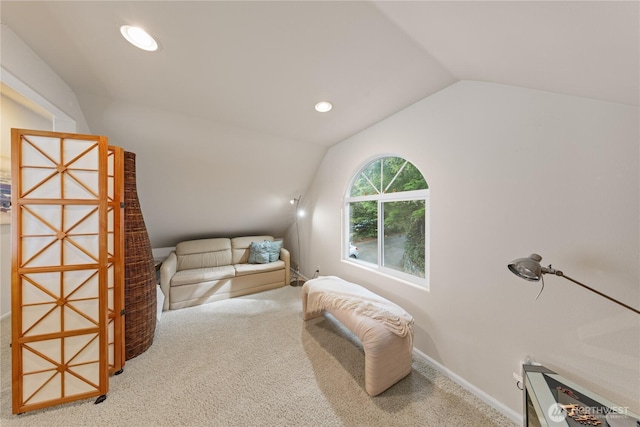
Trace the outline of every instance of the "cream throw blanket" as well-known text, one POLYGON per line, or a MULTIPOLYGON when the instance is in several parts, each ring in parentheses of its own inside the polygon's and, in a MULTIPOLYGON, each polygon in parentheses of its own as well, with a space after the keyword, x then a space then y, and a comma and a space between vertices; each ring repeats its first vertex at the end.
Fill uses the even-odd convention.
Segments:
POLYGON ((307 312, 312 313, 331 308, 346 310, 380 321, 390 332, 402 337, 412 334, 414 321, 411 315, 397 305, 383 298, 361 286, 352 283, 335 276, 323 276, 308 281, 303 285, 308 288, 307 312))

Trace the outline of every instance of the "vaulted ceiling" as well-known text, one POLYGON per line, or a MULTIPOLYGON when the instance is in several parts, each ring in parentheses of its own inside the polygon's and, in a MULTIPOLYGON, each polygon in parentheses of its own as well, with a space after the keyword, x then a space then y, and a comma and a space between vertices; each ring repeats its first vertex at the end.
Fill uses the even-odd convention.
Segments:
MULTIPOLYGON (((91 131, 123 139, 148 136, 151 122, 169 133, 169 126, 192 130, 213 123, 268 136, 246 144, 270 144, 276 149, 282 140, 308 149, 309 156, 291 171, 297 178, 292 185, 283 184, 283 193, 294 195, 309 183, 325 149, 413 103, 463 79, 500 83, 633 105, 640 104, 639 2, 460 1, 337 1, 255 1, 1 1, 1 19, 74 90, 91 131), (118 29, 125 24, 140 25, 159 40, 161 50, 151 53, 136 49, 123 39, 118 29), (319 100, 330 100, 335 107, 328 113, 316 113, 312 107, 319 100)), ((178 185, 169 188, 181 204, 193 203, 178 185)), ((168 143, 161 145, 167 156, 182 157, 182 153, 172 152, 168 143)), ((180 143, 186 147, 194 143, 186 132, 180 143)), ((196 234, 195 229, 182 231, 182 235, 196 234)), ((171 240, 167 236, 158 240, 163 245, 171 240)), ((156 229, 165 229, 167 224, 157 223, 156 229)), ((220 197, 231 197, 219 188, 220 197)), ((195 159, 191 170, 200 167, 195 159)), ((250 145, 241 149, 251 153, 250 145)))
POLYGON ((460 79, 488 81, 637 105, 639 89, 638 2, 395 2, 295 2, 151 1, 21 2, 3 1, 1 11, 3 20, 73 88, 88 116, 90 127, 101 127, 91 99, 106 99, 180 112, 192 116, 219 121, 303 142, 331 145, 460 79), (120 36, 119 27, 124 24, 140 25, 159 39, 161 50, 152 54, 132 47, 120 36), (313 105, 320 100, 331 100, 335 110, 325 115, 314 112, 313 105))

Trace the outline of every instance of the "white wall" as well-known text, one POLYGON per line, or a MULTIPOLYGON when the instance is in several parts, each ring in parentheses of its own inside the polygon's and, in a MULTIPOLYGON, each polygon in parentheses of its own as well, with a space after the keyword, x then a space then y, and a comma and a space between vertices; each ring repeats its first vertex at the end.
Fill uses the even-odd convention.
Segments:
POLYGON ((511 374, 520 371, 520 363, 528 354, 546 366, 637 412, 640 408, 640 316, 558 277, 547 277, 545 292, 535 301, 539 286, 519 279, 507 270, 508 261, 537 252, 543 256, 543 262, 616 298, 640 308, 639 269, 639 208, 640 202, 638 108, 496 84, 461 81, 329 149, 302 204, 310 215, 301 223, 303 271, 308 277, 318 265, 324 275, 334 274, 362 284, 402 305, 415 317, 415 347, 513 411, 521 413, 521 395, 511 374), (431 199, 431 287, 429 291, 366 270, 340 260, 343 196, 353 173, 370 159, 381 154, 394 154, 408 159, 420 169, 429 183, 431 199))

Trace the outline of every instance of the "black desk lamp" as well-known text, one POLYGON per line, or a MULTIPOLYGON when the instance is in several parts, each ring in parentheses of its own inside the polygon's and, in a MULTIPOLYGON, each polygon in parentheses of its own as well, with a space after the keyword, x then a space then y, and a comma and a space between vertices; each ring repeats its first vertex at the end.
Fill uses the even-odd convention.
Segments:
POLYGON ((543 267, 539 264, 543 257, 537 254, 531 254, 529 257, 517 259, 508 264, 508 269, 518 276, 528 281, 538 281, 542 278, 542 287, 538 295, 540 295, 544 287, 544 280, 542 276, 545 274, 553 274, 557 276, 560 276, 593 292, 634 312, 640 315, 640 311, 630 306, 608 296, 599 291, 592 288, 578 281, 567 276, 561 271, 553 269, 550 264, 549 267, 543 267))

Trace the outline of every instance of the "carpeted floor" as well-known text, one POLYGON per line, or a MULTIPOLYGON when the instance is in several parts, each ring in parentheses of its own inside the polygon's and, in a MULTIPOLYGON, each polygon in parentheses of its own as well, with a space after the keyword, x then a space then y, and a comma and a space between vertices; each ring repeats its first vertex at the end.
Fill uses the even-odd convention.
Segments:
POLYGON ((123 374, 111 377, 107 400, 97 405, 91 399, 13 416, 11 410, 10 319, 2 320, 0 349, 1 384, 0 421, 1 426, 301 426, 516 426, 512 422, 422 361, 414 358, 413 371, 409 376, 379 396, 370 398, 363 389, 364 357, 359 341, 329 315, 303 322, 301 316, 300 288, 287 286, 274 290, 197 307, 165 312, 156 332, 154 343, 148 351, 127 362, 123 374))

